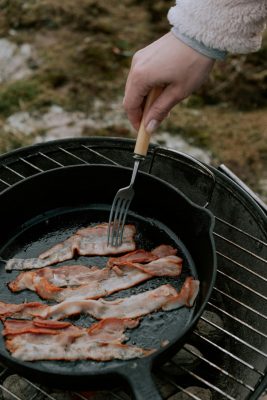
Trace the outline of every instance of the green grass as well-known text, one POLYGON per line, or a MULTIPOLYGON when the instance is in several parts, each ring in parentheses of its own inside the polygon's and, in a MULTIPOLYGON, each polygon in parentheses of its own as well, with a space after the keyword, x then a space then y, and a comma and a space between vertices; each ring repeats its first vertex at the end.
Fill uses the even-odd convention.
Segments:
POLYGON ((11 83, 7 86, 3 86, 0 92, 0 114, 6 117, 15 112, 20 110, 24 108, 24 106, 30 103, 39 95, 40 91, 38 84, 34 81, 30 80, 22 80, 11 83))

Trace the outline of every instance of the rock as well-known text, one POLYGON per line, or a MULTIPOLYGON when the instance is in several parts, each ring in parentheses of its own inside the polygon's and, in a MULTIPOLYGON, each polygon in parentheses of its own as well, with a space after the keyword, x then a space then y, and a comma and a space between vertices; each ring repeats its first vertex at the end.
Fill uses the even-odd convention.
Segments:
MULTIPOLYGON (((204 400, 212 400, 212 395, 210 390, 209 389, 205 389, 201 387, 193 386, 184 389, 194 396, 199 399, 204 400)), ((192 396, 185 394, 187 393, 179 392, 168 398, 168 400, 187 400, 192 399, 192 396)))
POLYGON ((73 400, 73 396, 70 392, 66 391, 48 388, 44 387, 40 387, 41 391, 37 389, 24 378, 16 374, 7 377, 4 382, 3 386, 6 390, 6 391, 2 389, 2 399, 0 396, 0 399, 7 400, 14 400, 14 396, 17 396, 19 399, 24 400, 34 399, 35 400, 47 400, 48 396, 44 393, 46 393, 52 398, 56 400, 73 400), (44 392, 43 394, 41 390, 44 392))
POLYGON ((50 391, 46 390, 45 390, 53 399, 58 400, 73 400, 73 396, 69 392, 63 391, 57 391, 53 392, 53 390, 50 394, 50 391))
POLYGON ((31 135, 36 134, 35 142, 45 141, 70 137, 77 137, 81 135, 84 128, 90 126, 94 126, 94 121, 91 119, 86 117, 85 114, 78 112, 67 112, 60 107, 56 106, 52 106, 47 112, 41 115, 39 113, 31 114, 27 112, 20 112, 13 114, 9 117, 7 119, 3 127, 3 131, 7 133, 31 135), (42 131, 42 135, 38 134, 42 131))
POLYGON ((156 377, 156 378, 155 382, 158 390, 163 399, 167 399, 176 392, 176 389, 173 384, 170 383, 160 377, 156 377))
POLYGON ((0 83, 18 80, 25 78, 31 75, 32 71, 28 64, 32 62, 32 53, 33 53, 31 45, 26 43, 20 46, 4 38, 0 39, 0 83))
POLYGON ((176 150, 187 154, 207 164, 211 164, 211 156, 210 152, 204 150, 189 144, 187 141, 180 136, 171 134, 168 132, 159 132, 161 133, 153 134, 151 142, 156 143, 173 150, 176 150))
POLYGON ((13 394, 22 400, 28 400, 32 398, 36 400, 45 400, 45 396, 23 378, 18 375, 14 374, 7 377, 3 383, 3 387, 7 390, 2 389, 2 393, 3 397, 4 400, 14 400, 14 398, 13 394))
POLYGON ((162 370, 163 370, 167 373, 177 376, 181 375, 185 373, 179 366, 183 366, 192 370, 198 366, 201 361, 197 356, 197 355, 202 356, 202 353, 195 347, 191 345, 187 344, 172 358, 172 362, 167 362, 167 363, 163 365, 162 370))
POLYGON ((3 128, 4 132, 9 133, 22 133, 26 135, 29 135, 40 129, 40 128, 37 121, 36 122, 34 118, 32 118, 28 112, 19 112, 10 116, 6 121, 3 128))
MULTIPOLYGON (((224 336, 223 332, 218 329, 212 325, 202 319, 200 319, 197 325, 196 330, 198 333, 212 341, 216 343, 219 343, 220 341, 224 336)), ((219 315, 213 312, 209 311, 204 311, 203 316, 205 319, 215 324, 215 325, 223 328, 224 325, 222 320, 219 315)))
POLYGON ((195 347, 189 344, 185 344, 184 348, 181 349, 172 359, 175 364, 184 366, 189 367, 189 366, 194 367, 199 364, 200 361, 197 355, 202 356, 201 352, 195 347))

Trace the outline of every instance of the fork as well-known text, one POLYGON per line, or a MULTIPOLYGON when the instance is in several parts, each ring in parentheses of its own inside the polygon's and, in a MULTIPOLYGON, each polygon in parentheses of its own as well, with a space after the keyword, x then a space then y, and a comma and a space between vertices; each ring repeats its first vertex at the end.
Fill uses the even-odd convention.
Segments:
POLYGON ((107 245, 117 247, 122 244, 124 227, 129 207, 134 195, 134 186, 135 180, 140 164, 146 157, 149 145, 151 134, 148 133, 145 128, 144 122, 147 112, 153 103, 162 91, 162 88, 156 87, 151 90, 147 97, 140 126, 139 128, 133 157, 135 161, 129 186, 119 189, 114 198, 109 217, 108 234, 107 245))

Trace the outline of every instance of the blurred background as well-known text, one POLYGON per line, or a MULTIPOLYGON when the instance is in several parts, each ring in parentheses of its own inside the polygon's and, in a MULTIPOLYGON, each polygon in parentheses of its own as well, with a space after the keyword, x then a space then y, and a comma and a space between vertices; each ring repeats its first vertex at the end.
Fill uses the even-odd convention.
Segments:
MULTIPOLYGON (((135 137, 135 133, 130 127, 122 107, 125 81, 134 52, 150 43, 170 29, 166 16, 174 1, 125 0, 119 1, 112 0, 0 0, 0 155, 19 147, 39 142, 67 137, 90 136, 135 137)), ((208 82, 196 93, 176 107, 154 136, 153 141, 168 147, 185 152, 206 163, 216 166, 221 163, 225 164, 267 202, 267 37, 266 33, 261 51, 249 55, 229 56, 225 62, 218 62, 208 82)))

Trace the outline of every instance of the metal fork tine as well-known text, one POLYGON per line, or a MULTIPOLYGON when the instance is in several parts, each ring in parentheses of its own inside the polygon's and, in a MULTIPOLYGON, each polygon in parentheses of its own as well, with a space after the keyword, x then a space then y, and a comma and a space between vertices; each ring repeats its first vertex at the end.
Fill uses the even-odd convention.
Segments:
POLYGON ((117 246, 117 241, 118 231, 122 213, 123 211, 123 202, 126 200, 122 197, 120 197, 121 192, 122 191, 118 192, 114 199, 112 207, 110 213, 109 221, 108 234, 108 245, 117 246))
POLYGON ((114 221, 115 225, 116 223, 115 230, 113 230, 114 234, 114 238, 115 242, 114 246, 118 246, 122 243, 121 242, 119 239, 120 236, 122 236, 124 224, 123 223, 126 217, 125 214, 127 211, 126 209, 127 199, 122 199, 121 203, 120 204, 120 208, 117 208, 118 214, 119 214, 117 219, 115 216, 114 221))
POLYGON ((131 200, 127 200, 129 201, 126 201, 125 211, 124 212, 123 219, 121 225, 120 234, 118 233, 119 240, 118 241, 118 245, 121 245, 123 236, 123 230, 125 223, 127 215, 131 200))

